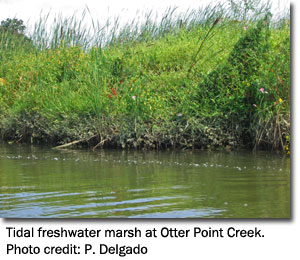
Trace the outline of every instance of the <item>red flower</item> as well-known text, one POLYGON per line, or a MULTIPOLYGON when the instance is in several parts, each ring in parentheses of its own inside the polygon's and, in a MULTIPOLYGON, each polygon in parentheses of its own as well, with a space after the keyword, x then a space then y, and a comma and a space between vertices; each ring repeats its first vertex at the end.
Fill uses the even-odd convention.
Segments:
POLYGON ((115 89, 113 88, 112 87, 112 92, 115 97, 117 97, 117 94, 115 89))
POLYGON ((108 97, 111 98, 112 98, 112 95, 108 94, 108 97))

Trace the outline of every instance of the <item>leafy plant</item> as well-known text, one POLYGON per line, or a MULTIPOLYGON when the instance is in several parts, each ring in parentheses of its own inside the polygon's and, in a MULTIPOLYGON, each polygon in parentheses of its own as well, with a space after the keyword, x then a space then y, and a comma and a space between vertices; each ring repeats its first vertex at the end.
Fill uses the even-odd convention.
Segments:
POLYGON ((17 142, 48 143, 52 145, 72 142, 89 145, 95 148, 103 147, 146 148, 223 149, 227 146, 282 149, 287 143, 286 136, 290 136, 290 27, 288 15, 274 21, 266 8, 252 6, 245 7, 245 20, 236 19, 234 6, 212 6, 177 14, 176 9, 168 8, 160 20, 147 13, 143 22, 135 20, 120 27, 118 20, 108 21, 103 25, 94 21, 91 29, 84 26, 84 18, 88 10, 83 13, 81 22, 74 17, 57 19, 47 26, 48 16, 43 18, 36 24, 32 34, 26 34, 32 44, 27 44, 12 33, 4 32, 0 33, 0 132, 2 139, 11 139, 17 142))

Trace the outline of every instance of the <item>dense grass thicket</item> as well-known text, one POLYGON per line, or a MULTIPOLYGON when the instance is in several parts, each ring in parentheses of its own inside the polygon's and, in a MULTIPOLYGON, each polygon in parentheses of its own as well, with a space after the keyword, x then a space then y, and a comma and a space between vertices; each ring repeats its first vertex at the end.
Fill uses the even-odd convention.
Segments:
POLYGON ((197 11, 193 10, 183 14, 176 14, 175 9, 168 9, 159 22, 148 13, 142 23, 134 22, 119 27, 116 21, 112 27, 102 27, 96 22, 89 31, 73 17, 66 19, 55 20, 50 29, 46 27, 46 18, 37 23, 34 32, 26 37, 7 32, 0 32, 0 139, 18 142, 43 143, 55 145, 73 142, 94 147, 151 148, 190 148, 213 149, 236 147, 284 149, 290 137, 290 14, 274 19, 267 6, 257 9, 240 6, 244 12, 233 10, 233 6, 210 6, 197 11))

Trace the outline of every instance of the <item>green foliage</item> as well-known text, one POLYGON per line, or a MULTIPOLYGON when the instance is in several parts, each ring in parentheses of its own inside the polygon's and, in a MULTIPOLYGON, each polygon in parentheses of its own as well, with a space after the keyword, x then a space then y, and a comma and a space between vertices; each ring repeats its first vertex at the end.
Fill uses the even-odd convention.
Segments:
POLYGON ((19 20, 15 18, 13 19, 8 18, 4 21, 5 20, 1 21, 0 28, 0 30, 5 32, 9 31, 13 33, 19 34, 23 34, 25 30, 26 26, 24 25, 22 20, 19 20))
POLYGON ((19 20, 15 18, 13 19, 8 18, 4 21, 1 21, 0 30, 0 58, 1 58, 3 62, 10 57, 12 53, 11 52, 16 50, 20 51, 20 49, 23 50, 33 49, 34 47, 31 39, 26 36, 25 34, 25 30, 26 28, 22 20, 19 20))
MULTIPOLYGON (((102 36, 102 32, 94 37, 99 40, 96 44, 73 18, 53 25, 53 32, 49 34, 42 30, 43 21, 37 25, 35 33, 31 37, 35 45, 33 49, 23 44, 17 49, 0 45, 0 54, 4 62, 0 64, 0 133, 2 138, 29 142, 58 144, 83 139, 91 146, 150 148, 220 148, 235 146, 283 148, 290 131, 289 121, 290 101, 290 71, 289 22, 283 22, 278 26, 273 25, 269 13, 262 19, 242 21, 235 21, 225 15, 226 11, 216 7, 175 17, 171 8, 161 22, 153 22, 148 15, 145 23, 135 28, 126 26, 122 29, 114 28, 110 35, 102 36)), ((17 44, 16 38, 10 42, 17 44)))
MULTIPOLYGON (((244 26, 245 31, 236 42, 225 63, 221 65, 204 77, 203 81, 200 83, 197 98, 200 105, 196 110, 205 111, 214 111, 213 118, 222 119, 218 127, 227 132, 231 132, 236 139, 236 143, 251 141, 251 133, 252 129, 250 128, 255 112, 255 108, 253 105, 257 103, 259 86, 256 82, 258 78, 258 72, 269 46, 269 14, 266 17, 250 27, 244 26)), ((215 119, 212 123, 216 124, 215 119)))

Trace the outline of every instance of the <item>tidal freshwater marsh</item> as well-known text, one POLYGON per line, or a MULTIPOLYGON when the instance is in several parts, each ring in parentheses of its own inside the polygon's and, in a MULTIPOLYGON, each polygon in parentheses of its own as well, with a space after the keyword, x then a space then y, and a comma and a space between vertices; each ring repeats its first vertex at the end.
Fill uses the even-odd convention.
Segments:
MULTIPOLYGON (((117 19, 103 24, 93 20, 90 29, 75 17, 57 18, 49 25, 48 16, 42 17, 31 32, 27 31, 20 20, 6 20, 1 23, 0 32, 0 216, 7 218, 124 218, 290 218, 290 147, 291 139, 290 106, 290 13, 272 14, 269 4, 256 0, 247 2, 229 1, 240 5, 212 5, 178 14, 175 8, 168 8, 160 20, 148 12, 142 22, 134 20, 120 26, 117 19)), ((83 16, 90 14, 88 9, 83 12, 83 16)))

